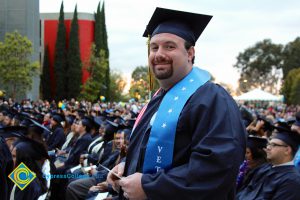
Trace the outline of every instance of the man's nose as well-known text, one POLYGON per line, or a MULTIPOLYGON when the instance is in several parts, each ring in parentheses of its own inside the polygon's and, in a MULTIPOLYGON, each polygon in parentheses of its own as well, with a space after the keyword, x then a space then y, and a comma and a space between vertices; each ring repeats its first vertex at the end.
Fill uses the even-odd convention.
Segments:
POLYGON ((155 54, 155 59, 156 61, 165 60, 166 59, 166 55, 164 50, 162 49, 164 48, 158 48, 158 49, 155 54))

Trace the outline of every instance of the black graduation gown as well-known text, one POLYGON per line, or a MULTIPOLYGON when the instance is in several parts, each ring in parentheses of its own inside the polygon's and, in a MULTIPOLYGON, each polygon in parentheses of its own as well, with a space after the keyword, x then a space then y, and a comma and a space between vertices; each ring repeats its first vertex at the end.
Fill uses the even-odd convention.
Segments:
POLYGON ((8 176, 13 170, 13 163, 12 156, 8 147, 3 137, 0 136, 0 198, 4 200, 5 200, 9 199, 12 183, 9 179, 8 181, 8 176))
POLYGON ((237 198, 239 200, 254 200, 252 199, 261 200, 300 200, 300 191, 299 193, 300 185, 300 175, 296 170, 295 166, 291 165, 286 166, 270 167, 269 168, 265 166, 260 169, 252 180, 248 185, 248 186, 238 193, 237 198))
POLYGON ((43 193, 39 182, 36 177, 28 186, 23 190, 21 190, 17 187, 16 187, 14 195, 14 199, 17 200, 37 200, 43 193))
POLYGON ((47 141, 48 151, 55 150, 57 149, 55 148, 59 148, 60 149, 64 143, 66 139, 63 128, 61 128, 63 127, 59 125, 55 127, 53 133, 49 136, 47 141))
MULTIPOLYGON (((167 171, 160 171, 155 174, 144 174, 142 177, 142 186, 148 198, 157 200, 162 199, 187 199, 198 200, 203 199, 207 200, 234 199, 237 175, 245 154, 246 142, 246 133, 238 107, 232 98, 221 86, 208 82, 201 87, 198 88, 185 105, 178 120, 174 148, 172 168, 167 171)), ((165 93, 162 93, 153 98, 150 102, 141 120, 132 134, 126 160, 125 171, 125 176, 142 171, 145 150, 149 136, 150 131, 149 122, 153 114, 156 112, 165 93)))
POLYGON ((89 133, 85 133, 80 139, 79 137, 70 151, 69 155, 66 161, 65 162, 65 167, 70 168, 79 164, 79 161, 80 155, 84 153, 85 152, 92 141, 92 138, 90 134, 89 133))
MULTIPOLYGON (((116 151, 111 152, 109 156, 102 164, 104 166, 110 169, 112 169, 116 164, 117 159, 119 158, 120 152, 119 150, 114 150, 116 151)), ((97 168, 97 173, 92 177, 95 177, 97 183, 101 183, 101 182, 105 181, 108 173, 107 170, 103 169, 100 165, 97 168)))

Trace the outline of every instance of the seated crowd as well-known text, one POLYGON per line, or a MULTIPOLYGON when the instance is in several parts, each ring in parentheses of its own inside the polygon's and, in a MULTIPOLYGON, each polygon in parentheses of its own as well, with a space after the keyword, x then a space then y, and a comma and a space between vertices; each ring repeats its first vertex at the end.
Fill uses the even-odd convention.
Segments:
MULTIPOLYGON (((135 103, 123 104, 114 104, 79 102, 72 100, 69 102, 65 101, 58 106, 54 103, 44 102, 32 103, 26 101, 22 104, 0 102, 0 177, 1 185, 0 195, 2 199, 68 199, 85 199, 92 200, 101 197, 107 199, 118 199, 118 193, 105 181, 109 170, 125 159, 131 131, 141 106, 135 103), (13 170, 18 167, 22 162, 36 175, 35 179, 22 190, 8 178, 13 170)), ((298 108, 289 113, 288 118, 273 110, 266 109, 254 110, 246 106, 241 106, 240 109, 248 135, 247 148, 244 162, 240 168, 240 172, 237 178, 236 199, 300 199, 300 155, 299 151, 300 125, 300 113, 298 108)))
POLYGON ((0 105, 0 147, 1 161, 0 165, 1 175, 1 183, 5 183, 5 188, 1 189, 0 195, 5 199, 95 199, 98 193, 105 193, 108 199, 117 195, 106 182, 106 177, 108 173, 107 169, 111 169, 125 158, 128 143, 131 131, 137 115, 137 111, 132 103, 124 105, 97 103, 98 107, 93 107, 89 109, 81 103, 72 107, 69 102, 65 107, 44 109, 45 107, 36 108, 34 107, 28 108, 24 106, 16 104, 12 106, 5 104, 0 105), (36 174, 36 178, 22 190, 8 178, 11 172, 22 163, 25 164, 30 170, 36 174))

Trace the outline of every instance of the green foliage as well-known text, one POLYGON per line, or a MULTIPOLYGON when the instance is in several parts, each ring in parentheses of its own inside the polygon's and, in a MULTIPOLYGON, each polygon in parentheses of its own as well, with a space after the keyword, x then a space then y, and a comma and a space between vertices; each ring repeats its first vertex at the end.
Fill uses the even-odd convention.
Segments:
POLYGON ((283 74, 284 78, 286 77, 290 70, 300 67, 300 37, 297 37, 295 40, 285 45, 283 52, 283 74))
POLYGON ((293 83, 291 90, 291 103, 295 105, 300 105, 300 72, 298 72, 293 83))
MULTIPOLYGON (((104 49, 105 55, 106 58, 109 59, 109 54, 107 33, 106 26, 105 13, 105 9, 104 2, 103 2, 100 14, 101 16, 101 22, 100 20, 101 25, 101 29, 102 35, 99 37, 102 37, 101 41, 102 39, 101 49, 104 49)), ((109 101, 110 99, 110 95, 113 90, 110 85, 111 84, 110 77, 110 73, 109 60, 108 63, 105 73, 105 84, 107 88, 106 91, 106 97, 109 101)))
POLYGON ((68 99, 75 98, 79 95, 81 89, 82 81, 82 65, 80 57, 79 37, 78 34, 78 22, 77 11, 77 7, 76 5, 75 9, 71 26, 69 41, 68 60, 68 66, 66 76, 67 77, 65 81, 67 83, 66 88, 67 95, 68 99))
POLYGON ((125 101, 127 99, 125 99, 126 97, 122 94, 124 89, 126 85, 126 83, 124 79, 123 79, 121 74, 117 72, 113 72, 110 74, 111 86, 110 101, 117 102, 121 101, 125 101))
POLYGON ((64 12, 63 1, 61 4, 59 20, 57 35, 55 51, 54 71, 55 89, 55 99, 58 100, 65 99, 67 96, 66 91, 67 69, 66 54, 67 56, 66 47, 66 30, 64 22, 64 12))
POLYGON ((6 91, 7 96, 15 98, 17 94, 23 94, 31 88, 32 81, 32 77, 38 74, 39 66, 39 62, 30 62, 30 57, 33 51, 31 41, 27 37, 23 36, 16 31, 11 33, 6 33, 4 40, 4 43, 0 42, 0 64, 1 84, 3 87, 6 91))
MULTIPOLYGON (((130 97, 134 98, 138 100, 143 99, 148 99, 149 91, 149 86, 148 67, 146 66, 139 66, 135 68, 135 69, 132 73, 132 79, 131 86, 129 91, 130 97)), ((157 81, 156 81, 154 85, 154 91, 158 89, 159 87, 159 85, 157 81)))
POLYGON ((265 90, 272 92, 276 89, 276 85, 280 79, 280 70, 282 67, 282 45, 273 44, 270 39, 266 39, 257 43, 253 46, 247 49, 243 52, 239 54, 237 58, 237 62, 234 67, 238 68, 241 73, 241 77, 239 81, 240 85, 240 90, 244 92, 248 91, 253 88, 260 87, 265 90))
POLYGON ((50 100, 52 99, 51 92, 51 82, 50 73, 49 56, 49 50, 47 45, 45 48, 44 54, 43 65, 41 77, 41 83, 40 88, 41 86, 41 91, 43 99, 50 100))
POLYGON ((105 14, 105 10, 104 1, 101 8, 101 19, 103 19, 99 22, 101 22, 102 36, 101 34, 102 40, 102 45, 101 43, 102 49, 104 49, 106 54, 106 58, 109 58, 108 40, 107 33, 106 25, 105 14))
POLYGON ((95 39, 94 37, 96 51, 96 55, 99 55, 100 53, 101 48, 103 48, 102 40, 103 38, 103 30, 101 28, 102 23, 102 19, 100 7, 100 1, 97 8, 97 12, 94 14, 95 18, 95 24, 94 35, 95 39))
POLYGON ((90 75, 89 79, 86 82, 83 86, 83 88, 80 94, 80 99, 85 99, 91 101, 96 101, 102 95, 104 96, 106 88, 105 83, 105 71, 107 67, 107 59, 105 58, 105 54, 103 50, 102 49, 97 57, 96 53, 96 49, 95 45, 92 45, 90 60, 89 65, 87 69, 89 71, 90 75))
POLYGON ((300 104, 300 95, 299 97, 300 89, 300 68, 296 69, 292 69, 287 75, 284 82, 282 89, 282 94, 283 94, 285 98, 285 102, 288 104, 300 104))

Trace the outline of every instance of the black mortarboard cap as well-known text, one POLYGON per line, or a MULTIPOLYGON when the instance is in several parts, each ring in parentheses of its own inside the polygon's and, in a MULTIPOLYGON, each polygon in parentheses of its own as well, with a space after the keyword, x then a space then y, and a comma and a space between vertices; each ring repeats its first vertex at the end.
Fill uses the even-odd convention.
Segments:
POLYGON ((27 127, 19 126, 9 126, 1 128, 0 129, 0 135, 5 138, 12 137, 25 137, 23 136, 27 135, 27 127))
POLYGON ((107 141, 109 141, 113 139, 114 135, 114 134, 118 129, 118 124, 115 123, 108 120, 106 120, 107 123, 105 127, 105 132, 104 139, 107 141))
POLYGON ((54 115, 53 113, 52 119, 58 123, 62 123, 60 122, 65 121, 65 119, 64 115, 63 115, 59 113, 55 113, 54 115))
POLYGON ((290 127, 286 121, 279 121, 275 123, 276 124, 272 126, 273 128, 274 129, 275 129, 279 132, 291 132, 291 125, 290 127))
POLYGON ((42 130, 40 132, 41 134, 45 131, 49 133, 51 133, 51 131, 45 126, 36 121, 37 120, 31 119, 27 119, 32 123, 28 126, 31 127, 33 127, 34 126, 39 128, 40 129, 42 130))
POLYGON ((143 35, 143 37, 148 37, 148 35, 153 36, 160 33, 169 33, 174 34, 186 40, 194 45, 201 34, 209 22, 211 20, 212 16, 194 13, 180 11, 157 7, 152 16, 149 22, 143 35))
POLYGON ((247 145, 247 147, 255 149, 259 148, 260 149, 266 148, 266 146, 268 142, 269 141, 265 138, 254 136, 248 136, 247 145))
POLYGON ((104 123, 101 117, 99 116, 95 116, 94 118, 94 122, 97 126, 98 128, 104 123))
POLYGON ((67 117, 66 115, 66 120, 68 124, 72 125, 76 117, 77 116, 72 115, 68 115, 67 117))
POLYGON ((300 135, 296 132, 294 132, 290 130, 285 130, 281 128, 283 127, 277 127, 275 128, 279 131, 272 136, 272 138, 281 140, 292 148, 294 152, 297 152, 300 142, 300 135))
POLYGON ((49 159, 49 156, 47 151, 44 145, 41 143, 37 141, 24 137, 22 137, 16 144, 15 142, 15 146, 18 150, 19 148, 19 152, 22 152, 23 156, 22 157, 28 159, 29 158, 33 160, 40 160, 45 159, 43 158, 49 159), (25 154, 26 157, 24 157, 25 154))
POLYGON ((94 121, 92 117, 90 116, 85 116, 85 117, 81 119, 83 125, 89 128, 90 129, 92 129, 94 125, 94 121))

